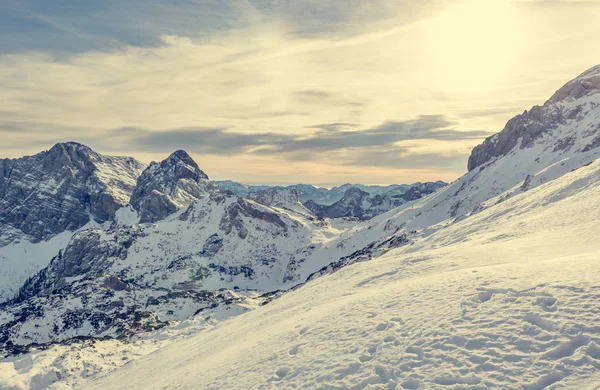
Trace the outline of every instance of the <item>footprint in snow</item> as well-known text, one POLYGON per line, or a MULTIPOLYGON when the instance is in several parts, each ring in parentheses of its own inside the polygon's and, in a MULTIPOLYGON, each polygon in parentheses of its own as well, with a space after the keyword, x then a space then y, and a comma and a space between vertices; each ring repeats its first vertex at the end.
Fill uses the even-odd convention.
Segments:
POLYGON ((410 354, 411 355, 415 355, 418 360, 423 360, 424 352, 422 348, 420 347, 415 346, 411 346, 406 349, 406 353, 410 354))
POLYGON ((551 322, 542 318, 542 317, 538 315, 533 313, 529 313, 524 317, 524 321, 529 323, 530 324, 547 331, 553 331, 555 328, 554 324, 551 322))
POLYGON ((301 329, 298 333, 301 335, 303 335, 308 331, 309 327, 305 327, 301 329))
POLYGON ((279 378, 282 379, 290 372, 290 368, 288 367, 285 367, 278 369, 275 375, 279 378))
POLYGON ((416 380, 412 380, 408 379, 410 380, 406 380, 400 384, 403 389, 414 390, 418 390, 420 387, 420 383, 416 380))

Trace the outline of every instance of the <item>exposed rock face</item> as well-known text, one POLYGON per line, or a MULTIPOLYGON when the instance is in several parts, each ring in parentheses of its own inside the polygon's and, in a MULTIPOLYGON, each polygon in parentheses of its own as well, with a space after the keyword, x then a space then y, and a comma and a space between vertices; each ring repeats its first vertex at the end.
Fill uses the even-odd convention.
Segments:
POLYGON ((547 104, 554 104, 563 101, 573 101, 592 94, 600 92, 600 64, 588 70, 575 79, 567 83, 554 94, 547 102, 547 104))
MULTIPOLYGON (((471 171, 496 158, 507 155, 516 148, 524 149, 529 148, 545 134, 551 132, 561 126, 585 116, 585 112, 595 108, 595 103, 585 99, 600 92, 600 65, 585 72, 559 89, 543 106, 535 106, 530 110, 510 120, 501 132, 486 139, 484 143, 474 148, 468 162, 468 170, 471 171)), ((559 137, 553 146, 556 152, 575 145, 575 138, 563 138, 559 137)), ((597 142, 600 146, 600 138, 596 138, 597 142)))
POLYGON ((415 200, 432 193, 446 185, 443 181, 433 183, 418 183, 408 188, 404 193, 392 196, 388 195, 372 195, 356 187, 352 187, 347 190, 343 198, 330 206, 322 205, 310 201, 303 204, 316 215, 325 218, 334 218, 355 217, 365 220, 370 219, 378 215, 400 206, 410 201, 415 200))
POLYGON ((186 207, 201 197, 208 191, 217 188, 209 182, 208 177, 185 151, 180 150, 173 153, 166 159, 159 163, 154 162, 143 172, 137 181, 137 185, 131 197, 131 204, 139 214, 141 223, 154 222, 165 218, 182 207, 186 207))
POLYGON ((228 235, 235 229, 238 235, 241 239, 245 239, 248 234, 248 231, 245 225, 243 216, 253 219, 263 221, 276 226, 285 231, 289 228, 279 215, 267 209, 262 209, 254 205, 245 199, 238 198, 237 202, 230 204, 226 209, 220 221, 219 227, 224 233, 228 235))
POLYGON ((326 211, 330 206, 319 204, 312 200, 310 200, 306 202, 305 201, 304 206, 312 212, 315 216, 325 215, 326 211))
POLYGON ((80 144, 71 142, 57 144, 49 150, 38 154, 17 159, 0 159, 0 230, 2 225, 16 229, 37 240, 43 240, 64 231, 73 231, 87 224, 92 219, 100 223, 111 220, 116 210, 127 204, 138 177, 146 165, 132 158, 103 156, 80 144))
POLYGON ((88 277, 101 276, 107 271, 116 259, 124 259, 127 255, 127 250, 136 236, 135 231, 123 230, 123 234, 115 235, 115 240, 107 240, 105 231, 94 229, 80 232, 75 235, 65 250, 53 258, 49 266, 33 277, 29 279, 19 291, 18 300, 21 301, 34 296, 47 296, 67 285, 66 279, 84 276, 88 277))

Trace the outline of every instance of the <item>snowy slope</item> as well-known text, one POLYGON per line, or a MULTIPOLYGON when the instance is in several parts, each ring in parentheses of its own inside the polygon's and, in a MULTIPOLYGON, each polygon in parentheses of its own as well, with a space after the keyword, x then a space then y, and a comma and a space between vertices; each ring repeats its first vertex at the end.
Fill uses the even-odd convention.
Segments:
POLYGON ((470 171, 458 180, 431 195, 376 217, 368 223, 358 226, 339 239, 335 245, 351 244, 357 247, 367 247, 375 241, 381 241, 395 235, 412 232, 418 236, 426 236, 437 230, 469 216, 519 193, 529 190, 593 161, 600 156, 600 65, 587 71, 564 86, 542 106, 537 106, 510 120, 503 131, 491 137, 481 146, 475 148, 469 162, 470 171))
POLYGON ((267 305, 223 323, 130 364, 109 375, 92 380, 82 388, 131 388, 166 389, 229 388, 421 388, 576 388, 591 389, 600 387, 600 314, 597 303, 600 296, 600 242, 596 237, 600 227, 600 163, 595 163, 489 208, 472 217, 406 247, 392 251, 376 260, 355 265, 315 280, 267 305))

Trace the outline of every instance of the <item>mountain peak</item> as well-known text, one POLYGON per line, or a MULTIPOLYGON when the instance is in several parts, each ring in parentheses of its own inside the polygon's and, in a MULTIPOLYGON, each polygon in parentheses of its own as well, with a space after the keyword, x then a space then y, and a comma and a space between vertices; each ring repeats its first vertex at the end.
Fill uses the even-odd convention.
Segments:
POLYGON ((367 196, 370 194, 366 192, 357 187, 352 186, 347 190, 346 191, 344 196, 345 198, 352 197, 358 197, 367 196))
POLYGON ((471 171, 497 158, 505 156, 518 148, 523 149, 530 148, 539 143, 546 143, 553 153, 562 153, 573 148, 587 150, 597 147, 600 142, 596 131, 578 131, 579 127, 575 126, 569 126, 567 131, 554 131, 559 128, 567 129, 567 125, 573 121, 577 122, 583 119, 586 114, 600 103, 600 65, 588 70, 564 85, 542 106, 535 106, 529 110, 509 120, 504 129, 500 132, 488 138, 481 144, 474 148, 468 162, 468 170, 471 171))
MULTIPOLYGON (((66 142, 53 145, 50 149, 34 155, 0 162, 0 193, 4 195, 0 201, 0 225, 5 224, 36 240, 44 240, 65 231, 74 231, 86 225, 92 219, 98 222, 104 222, 112 219, 117 209, 127 204, 136 181, 145 165, 133 159, 100 155, 88 147, 76 142, 66 142)), ((0 246, 7 242, 0 239, 0 246)))
POLYGON ((589 69, 574 79, 570 81, 562 87, 548 100, 546 104, 552 104, 563 101, 570 101, 579 99, 585 96, 600 92, 600 64, 589 69))
POLYGON ((175 212, 178 208, 185 207, 200 197, 213 186, 208 182, 208 177, 198 166, 188 153, 182 150, 177 150, 160 163, 154 162, 144 171, 138 179, 136 187, 132 195, 130 204, 140 213, 140 222, 156 222, 175 212))
POLYGON ((84 164, 89 161, 89 156, 95 153, 92 149, 82 144, 74 142, 65 142, 61 143, 58 143, 48 150, 45 157, 44 167, 53 170, 60 170, 66 165, 70 165, 77 161, 84 164))
POLYGON ((209 180, 208 176, 200 169, 198 165, 188 153, 183 150, 177 150, 170 155, 166 159, 159 163, 162 171, 170 169, 175 166, 180 168, 174 168, 175 171, 168 176, 172 176, 197 180, 209 180))
POLYGON ((92 151, 93 150, 89 147, 83 144, 73 141, 67 141, 65 142, 59 142, 54 145, 53 146, 50 150, 71 149, 79 149, 88 151, 92 151))
POLYGON ((197 167, 199 166, 197 164, 190 155, 185 151, 180 149, 173 152, 167 159, 168 160, 178 160, 192 166, 197 167))

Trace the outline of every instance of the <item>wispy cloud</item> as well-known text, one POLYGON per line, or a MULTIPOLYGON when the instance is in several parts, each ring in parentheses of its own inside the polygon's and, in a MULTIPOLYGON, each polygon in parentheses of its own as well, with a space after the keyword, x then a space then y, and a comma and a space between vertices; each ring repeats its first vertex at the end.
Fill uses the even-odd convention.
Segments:
MULTIPOLYGON (((502 28, 479 32, 492 35, 492 42, 503 42, 506 25, 526 31, 504 46, 488 45, 485 57, 469 46, 473 41, 448 39, 448 24, 456 23, 452 17, 439 19, 440 10, 453 6, 455 1, 351 0, 343 2, 330 0, 270 1, 181 0, 175 5, 157 0, 135 0, 124 2, 89 2, 26 0, 7 0, 0 5, 0 131, 3 137, 0 153, 8 157, 32 153, 55 142, 74 138, 102 151, 113 151, 149 159, 159 158, 179 147, 195 152, 207 172, 234 179, 246 168, 263 180, 275 171, 283 177, 295 174, 300 181, 415 181, 423 177, 453 179, 465 171, 462 163, 471 148, 492 132, 500 131, 509 117, 547 98, 564 82, 594 64, 600 30, 594 8, 518 6, 508 23, 489 20, 502 28), (569 26, 576 19, 577 34, 567 35, 551 26, 569 26), (349 163, 362 178, 345 176, 334 179, 325 175, 347 175, 349 163), (471 58, 452 55, 457 50, 471 58)), ((464 14, 464 36, 473 38, 468 22, 484 25, 489 21, 464 14)))

